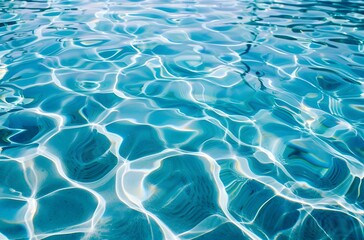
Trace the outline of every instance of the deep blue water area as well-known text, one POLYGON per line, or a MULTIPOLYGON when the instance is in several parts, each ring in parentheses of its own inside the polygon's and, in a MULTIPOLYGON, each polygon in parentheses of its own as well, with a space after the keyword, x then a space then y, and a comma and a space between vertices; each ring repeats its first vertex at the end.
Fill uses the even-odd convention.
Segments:
POLYGON ((287 239, 301 240, 320 239, 364 239, 364 0, 168 0, 0 0, 0 239, 95 240, 157 240, 192 239, 196 240, 287 239))

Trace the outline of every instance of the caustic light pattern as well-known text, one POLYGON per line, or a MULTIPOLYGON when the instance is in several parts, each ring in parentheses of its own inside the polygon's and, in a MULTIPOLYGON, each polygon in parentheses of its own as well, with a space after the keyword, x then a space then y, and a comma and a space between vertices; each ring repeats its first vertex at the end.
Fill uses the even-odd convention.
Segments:
POLYGON ((178 0, 174 1, 158 0, 26 0, 0 0, 0 239, 91 239, 139 240, 158 239, 234 240, 239 239, 364 239, 364 2, 360 0, 285 0, 178 0))

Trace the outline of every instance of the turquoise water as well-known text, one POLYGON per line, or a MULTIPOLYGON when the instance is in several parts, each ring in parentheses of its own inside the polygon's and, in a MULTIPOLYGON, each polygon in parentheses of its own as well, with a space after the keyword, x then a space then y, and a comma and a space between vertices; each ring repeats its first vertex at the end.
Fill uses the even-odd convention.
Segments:
POLYGON ((152 0, 141 1, 91 0, 54 0, 0 1, 0 239, 122 239, 197 239, 218 240, 255 239, 364 239, 364 2, 351 0, 333 1, 190 0, 174 1, 152 0))

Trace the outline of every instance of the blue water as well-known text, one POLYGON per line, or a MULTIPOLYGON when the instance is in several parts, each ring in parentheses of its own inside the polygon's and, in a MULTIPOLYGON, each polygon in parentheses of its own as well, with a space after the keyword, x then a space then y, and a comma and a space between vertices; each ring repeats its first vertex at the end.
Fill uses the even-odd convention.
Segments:
POLYGON ((228 240, 245 239, 364 239, 364 4, 362 0, 275 1, 261 0, 144 0, 68 0, 0 0, 0 239, 45 239, 49 240, 100 239, 131 240, 164 239, 228 240))

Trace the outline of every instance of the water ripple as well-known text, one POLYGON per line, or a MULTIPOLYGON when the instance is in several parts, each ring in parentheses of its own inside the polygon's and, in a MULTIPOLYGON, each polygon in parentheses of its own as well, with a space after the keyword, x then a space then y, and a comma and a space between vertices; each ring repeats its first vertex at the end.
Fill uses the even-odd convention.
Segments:
POLYGON ((322 0, 297 1, 235 0, 231 1, 181 0, 171 3, 160 0, 95 1, 15 0, 0 2, 0 176, 0 239, 355 239, 364 239, 364 66, 364 3, 357 0, 334 1, 322 0))

